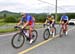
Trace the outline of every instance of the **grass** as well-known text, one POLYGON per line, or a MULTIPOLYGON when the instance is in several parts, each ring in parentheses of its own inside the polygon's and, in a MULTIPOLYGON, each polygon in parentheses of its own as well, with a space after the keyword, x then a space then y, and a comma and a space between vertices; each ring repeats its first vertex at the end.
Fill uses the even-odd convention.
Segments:
MULTIPOLYGON (((0 29, 0 33, 5 33, 17 31, 13 28, 10 28, 13 26, 13 27, 17 24, 15 23, 0 23, 0 26, 4 26, 2 25, 7 26, 12 26, 9 28, 5 29, 4 27, 4 29, 0 29)), ((35 29, 37 29, 42 28, 42 24, 40 23, 36 23, 35 25, 35 29)))
POLYGON ((1 21, 0 26, 6 25, 10 26, 8 25, 16 25, 16 23, 6 23, 2 22, 1 21))
POLYGON ((15 29, 13 28, 9 28, 7 29, 0 29, 0 33, 6 33, 15 31, 15 29))
POLYGON ((1 23, 0 21, 0 26, 2 26, 6 24, 7 23, 1 23))
POLYGON ((36 23, 35 25, 35 29, 38 29, 43 27, 43 25, 39 23, 40 24, 36 23))
MULTIPOLYGON (((17 31, 13 28, 17 23, 0 23, 0 26, 9 26, 9 28, 6 28, 0 29, 0 33, 5 33, 17 31)), ((36 29, 43 28, 43 23, 36 23, 34 28, 36 29)), ((59 23, 58 21, 57 24, 59 23)))

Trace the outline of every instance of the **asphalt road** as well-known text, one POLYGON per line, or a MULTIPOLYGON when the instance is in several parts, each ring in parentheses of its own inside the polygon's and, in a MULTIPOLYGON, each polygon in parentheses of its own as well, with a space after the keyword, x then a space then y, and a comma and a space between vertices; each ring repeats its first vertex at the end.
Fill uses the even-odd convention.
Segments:
MULTIPOLYGON (((58 37, 58 38, 54 38, 48 41, 46 41, 46 43, 43 44, 41 44, 41 46, 38 46, 41 43, 44 42, 44 39, 43 39, 43 31, 45 30, 43 28, 41 29, 36 30, 37 30, 39 35, 38 35, 38 38, 37 41, 34 44, 30 45, 28 41, 25 42, 24 45, 20 48, 18 49, 13 48, 11 44, 11 39, 14 34, 14 33, 10 33, 10 34, 4 34, 4 35, 0 35, 0 54, 22 54, 22 51, 24 54, 75 54, 75 29, 72 29, 72 28, 74 28, 75 26, 69 26, 69 29, 72 29, 72 30, 71 30, 68 32, 68 36, 65 37, 64 35, 62 38, 60 38, 58 37), (35 46, 37 45, 38 47, 34 47, 35 46), (27 49, 28 51, 26 51, 27 49), (33 48, 34 47, 34 48, 33 48), (31 49, 30 49, 31 48, 31 49)), ((56 27, 57 28, 57 35, 59 32, 60 29, 58 25, 56 27)))

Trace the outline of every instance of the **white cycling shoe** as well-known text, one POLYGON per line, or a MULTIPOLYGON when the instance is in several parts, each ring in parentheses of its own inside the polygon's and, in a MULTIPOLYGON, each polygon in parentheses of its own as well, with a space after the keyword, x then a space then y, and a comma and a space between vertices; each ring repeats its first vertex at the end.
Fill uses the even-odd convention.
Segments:
POLYGON ((55 33, 53 33, 53 38, 55 35, 55 33))
POLYGON ((66 36, 68 34, 67 30, 66 32, 66 36))
POLYGON ((30 42, 31 45, 33 43, 33 39, 31 39, 30 42))

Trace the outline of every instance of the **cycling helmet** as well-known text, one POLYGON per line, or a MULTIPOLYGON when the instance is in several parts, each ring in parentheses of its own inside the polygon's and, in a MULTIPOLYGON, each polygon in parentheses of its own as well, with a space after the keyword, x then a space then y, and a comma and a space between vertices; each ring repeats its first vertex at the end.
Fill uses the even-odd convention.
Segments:
POLYGON ((51 17, 52 18, 54 18, 53 14, 51 17))
POLYGON ((23 12, 21 12, 20 15, 22 15, 22 16, 26 14, 23 12))

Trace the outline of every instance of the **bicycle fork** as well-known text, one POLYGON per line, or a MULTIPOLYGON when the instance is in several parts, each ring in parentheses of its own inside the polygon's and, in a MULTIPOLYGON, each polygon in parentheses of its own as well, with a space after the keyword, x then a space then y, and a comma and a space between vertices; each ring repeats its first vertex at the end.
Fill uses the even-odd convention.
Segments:
POLYGON ((50 33, 51 35, 52 33, 51 28, 49 26, 48 29, 50 33))

